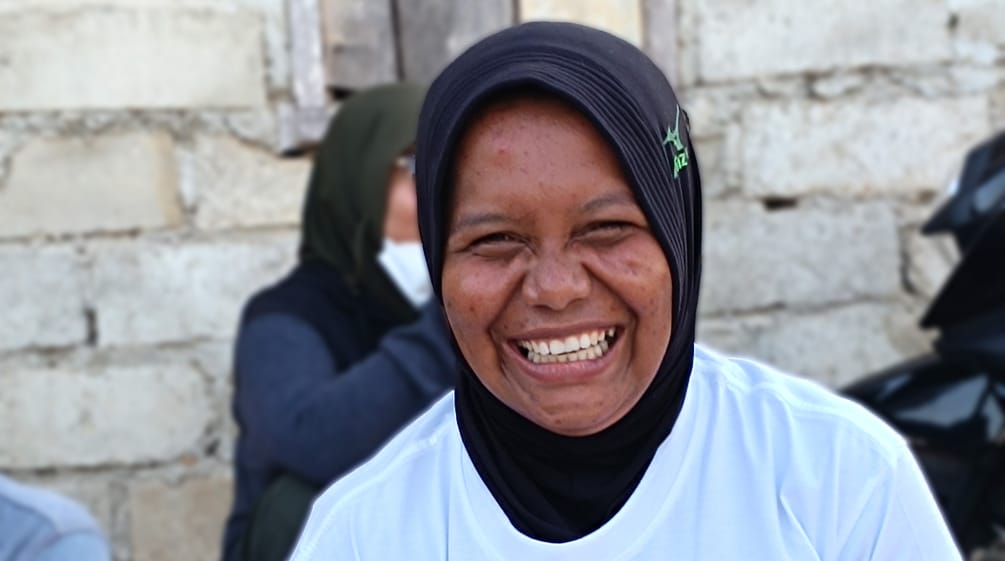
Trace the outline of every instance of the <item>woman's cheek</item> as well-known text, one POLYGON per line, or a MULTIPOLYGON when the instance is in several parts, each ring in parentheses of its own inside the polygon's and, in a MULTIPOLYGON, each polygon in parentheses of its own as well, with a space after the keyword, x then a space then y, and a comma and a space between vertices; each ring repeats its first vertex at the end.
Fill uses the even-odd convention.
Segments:
POLYGON ((509 279, 508 268, 489 263, 472 260, 445 270, 444 281, 444 303, 448 314, 453 318, 452 323, 459 326, 462 322, 466 326, 479 323, 479 318, 488 312, 496 310, 502 305, 501 298, 506 292, 505 286, 509 279))

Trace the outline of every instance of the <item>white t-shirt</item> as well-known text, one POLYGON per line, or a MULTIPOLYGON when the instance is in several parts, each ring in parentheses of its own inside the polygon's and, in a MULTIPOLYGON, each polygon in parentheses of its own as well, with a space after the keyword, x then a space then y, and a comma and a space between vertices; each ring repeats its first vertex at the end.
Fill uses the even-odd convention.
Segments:
POLYGON ((863 408, 803 379, 788 376, 752 361, 728 358, 698 346, 683 409, 668 439, 662 443, 637 488, 619 512, 599 529, 577 540, 556 545, 531 539, 513 527, 479 476, 462 443, 454 412, 453 394, 448 394, 391 440, 376 456, 328 488, 314 505, 291 561, 484 560, 697 560, 944 561, 961 559, 914 458, 900 436, 863 408))

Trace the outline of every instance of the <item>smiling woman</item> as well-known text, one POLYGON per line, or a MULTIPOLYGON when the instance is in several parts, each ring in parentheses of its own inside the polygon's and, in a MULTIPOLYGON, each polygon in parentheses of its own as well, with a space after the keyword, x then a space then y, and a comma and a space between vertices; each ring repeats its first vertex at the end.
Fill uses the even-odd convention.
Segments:
POLYGON ((816 385, 753 362, 725 357, 694 343, 701 249, 700 177, 685 114, 665 77, 637 48, 606 33, 573 24, 529 23, 495 34, 470 49, 445 69, 429 90, 420 119, 416 164, 420 231, 434 289, 441 300, 461 361, 457 388, 410 425, 371 460, 335 484, 317 502, 292 559, 298 561, 337 559, 705 560, 788 559, 835 561, 870 559, 952 560, 960 558, 915 462, 903 440, 874 416, 816 385))
POLYGON ((529 96, 484 108, 463 137, 455 168, 453 201, 442 278, 443 301, 453 333, 466 360, 492 394, 520 415, 556 433, 571 436, 591 435, 612 425, 636 404, 654 377, 669 339, 672 289, 669 266, 629 188, 615 156, 587 119, 560 101, 529 96))

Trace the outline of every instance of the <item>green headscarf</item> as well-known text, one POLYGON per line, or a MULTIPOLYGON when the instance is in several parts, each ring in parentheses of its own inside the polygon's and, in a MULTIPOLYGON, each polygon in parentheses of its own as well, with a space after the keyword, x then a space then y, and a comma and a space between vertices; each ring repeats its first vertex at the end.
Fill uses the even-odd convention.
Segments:
POLYGON ((382 305, 400 322, 415 318, 415 311, 377 264, 376 257, 382 247, 384 222, 390 174, 396 158, 414 143, 424 89, 416 84, 388 84, 357 93, 344 102, 331 123, 316 155, 304 207, 300 259, 319 259, 339 271, 353 292, 382 305))

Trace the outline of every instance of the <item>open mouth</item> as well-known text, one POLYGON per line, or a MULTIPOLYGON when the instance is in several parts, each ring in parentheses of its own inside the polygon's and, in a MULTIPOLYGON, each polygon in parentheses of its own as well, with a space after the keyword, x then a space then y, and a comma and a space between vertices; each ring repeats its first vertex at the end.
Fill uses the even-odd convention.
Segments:
POLYGON ((619 334, 617 328, 611 327, 603 330, 590 330, 577 335, 554 339, 540 340, 520 340, 515 343, 517 347, 528 361, 537 364, 556 363, 564 363, 597 359, 605 355, 617 339, 619 334))

